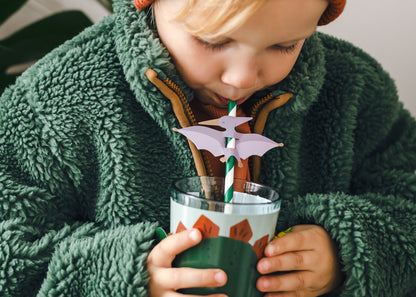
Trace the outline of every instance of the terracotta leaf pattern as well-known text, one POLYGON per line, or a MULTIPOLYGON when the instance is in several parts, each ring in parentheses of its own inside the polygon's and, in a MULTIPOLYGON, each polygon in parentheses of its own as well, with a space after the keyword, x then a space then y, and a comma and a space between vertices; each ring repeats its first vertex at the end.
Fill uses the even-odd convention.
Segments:
POLYGON ((248 243, 251 238, 253 235, 253 233, 249 223, 247 219, 246 219, 233 226, 230 228, 230 232, 229 236, 230 238, 240 240, 244 242, 248 243))
POLYGON ((219 226, 212 222, 210 219, 203 215, 201 215, 199 219, 196 222, 193 227, 198 229, 201 231, 203 238, 218 237, 219 235, 219 226))
POLYGON ((180 221, 178 225, 175 233, 177 233, 187 230, 187 228, 183 225, 184 224, 180 221))
POLYGON ((268 242, 268 240, 269 236, 267 234, 256 241, 253 246, 253 249, 257 255, 257 258, 260 259, 263 255, 264 250, 268 242))
MULTIPOLYGON (((252 237, 253 233, 249 223, 247 219, 246 219, 232 226, 230 229, 229 237, 233 239, 239 240, 248 243, 252 237)), ((218 237, 220 228, 213 222, 210 219, 203 215, 201 215, 192 228, 196 228, 201 231, 203 238, 218 237)), ((256 241, 253 246, 253 249, 256 254, 258 259, 262 257, 265 248, 268 243, 269 235, 265 235, 256 241)), ((187 229, 180 220, 175 233, 178 233, 187 229)))

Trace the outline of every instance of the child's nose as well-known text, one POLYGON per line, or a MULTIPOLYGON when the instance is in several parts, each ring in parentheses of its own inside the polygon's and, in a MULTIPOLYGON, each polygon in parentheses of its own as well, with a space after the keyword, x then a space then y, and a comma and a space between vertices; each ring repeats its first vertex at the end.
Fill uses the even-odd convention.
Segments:
POLYGON ((252 88, 257 85, 259 81, 259 77, 260 69, 256 57, 245 57, 243 58, 234 58, 232 63, 228 63, 222 74, 221 80, 224 83, 239 89, 248 89, 252 88))

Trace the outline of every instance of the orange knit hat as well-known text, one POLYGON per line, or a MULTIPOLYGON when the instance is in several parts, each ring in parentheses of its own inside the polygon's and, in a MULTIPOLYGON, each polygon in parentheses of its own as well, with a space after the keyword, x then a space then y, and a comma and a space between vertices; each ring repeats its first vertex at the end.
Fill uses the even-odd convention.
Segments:
MULTIPOLYGON (((342 12, 345 6, 346 2, 346 0, 328 0, 330 1, 330 3, 328 7, 324 13, 319 21, 318 25, 325 25, 331 22, 337 18, 342 12)), ((152 0, 134 0, 134 4, 135 6, 138 10, 142 10, 152 3, 154 1, 152 0)))
POLYGON ((318 25, 325 25, 331 22, 337 18, 343 11, 346 3, 346 0, 330 0, 330 3, 318 23, 318 25))

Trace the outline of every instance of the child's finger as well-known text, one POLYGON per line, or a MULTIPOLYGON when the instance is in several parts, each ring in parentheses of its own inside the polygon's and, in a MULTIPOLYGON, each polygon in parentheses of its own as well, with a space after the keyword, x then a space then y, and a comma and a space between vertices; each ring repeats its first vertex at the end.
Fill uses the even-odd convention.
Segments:
POLYGON ((309 270, 313 270, 317 264, 316 258, 313 251, 303 251, 299 252, 290 252, 282 254, 277 256, 271 257, 267 257, 263 258, 258 262, 257 267, 258 271, 262 274, 267 274, 279 271, 309 270))
POLYGON ((160 267, 170 267, 175 257, 180 253, 199 243, 202 238, 200 231, 196 229, 192 229, 190 230, 186 230, 173 235, 169 236, 156 245, 150 253, 147 261, 148 265, 152 265, 160 267))
POLYGON ((265 249, 264 253, 267 257, 280 255, 284 253, 303 250, 304 248, 308 248, 308 244, 305 244, 306 241, 305 236, 302 232, 292 232, 287 234, 282 237, 275 239, 268 244, 265 249))
POLYGON ((152 276, 152 280, 155 284, 159 284, 164 287, 171 290, 177 290, 186 288, 201 287, 219 287, 225 285, 227 278, 226 273, 219 269, 205 269, 183 268, 161 268, 152 276))
POLYGON ((306 271, 298 271, 285 274, 277 275, 264 276, 260 277, 257 281, 257 287, 259 291, 266 292, 290 292, 301 291, 311 287, 314 284, 313 273, 306 271))
POLYGON ((309 227, 309 225, 305 225, 301 226, 297 226, 293 227, 292 231, 279 238, 275 239, 267 245, 264 252, 267 257, 279 255, 289 252, 311 250, 315 249, 317 244, 321 242, 326 234, 322 232, 320 228, 309 227))

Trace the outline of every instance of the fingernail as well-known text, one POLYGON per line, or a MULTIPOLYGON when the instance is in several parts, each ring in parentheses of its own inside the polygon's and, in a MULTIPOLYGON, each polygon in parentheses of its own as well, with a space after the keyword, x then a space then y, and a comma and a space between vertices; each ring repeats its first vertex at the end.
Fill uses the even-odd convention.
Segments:
POLYGON ((275 250, 275 248, 273 246, 269 245, 268 245, 265 250, 265 255, 270 256, 272 256, 274 254, 275 250))
POLYGON ((270 286, 270 281, 267 279, 263 279, 261 283, 261 287, 265 290, 267 290, 270 286))
POLYGON ((190 232, 189 236, 191 240, 195 242, 199 240, 199 234, 198 230, 194 229, 190 232))
POLYGON ((263 261, 260 263, 260 267, 262 271, 267 273, 268 272, 270 268, 270 264, 269 261, 263 261))
POLYGON ((215 281, 220 284, 221 284, 225 283, 226 279, 226 276, 224 272, 216 272, 214 276, 215 281))

